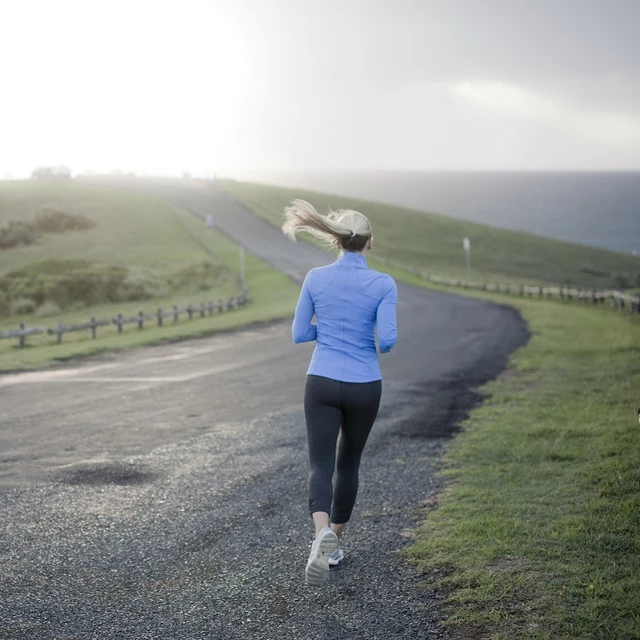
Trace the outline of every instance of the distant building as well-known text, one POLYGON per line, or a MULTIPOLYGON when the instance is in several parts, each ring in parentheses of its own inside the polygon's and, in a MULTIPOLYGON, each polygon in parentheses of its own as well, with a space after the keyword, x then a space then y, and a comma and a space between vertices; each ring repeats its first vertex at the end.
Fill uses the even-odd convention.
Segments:
POLYGON ((32 172, 32 179, 37 180, 67 180, 71 179, 71 170, 67 167, 63 165, 57 165, 59 166, 45 167, 39 167, 32 172))

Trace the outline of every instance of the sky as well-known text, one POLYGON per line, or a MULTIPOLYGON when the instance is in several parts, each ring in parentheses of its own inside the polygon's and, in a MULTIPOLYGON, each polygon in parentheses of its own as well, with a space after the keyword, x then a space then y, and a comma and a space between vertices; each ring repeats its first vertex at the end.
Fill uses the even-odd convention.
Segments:
POLYGON ((37 166, 64 164, 75 172, 120 170, 156 174, 232 175, 257 170, 640 170, 640 0, 249 0, 0 0, 0 176, 26 176, 37 166))

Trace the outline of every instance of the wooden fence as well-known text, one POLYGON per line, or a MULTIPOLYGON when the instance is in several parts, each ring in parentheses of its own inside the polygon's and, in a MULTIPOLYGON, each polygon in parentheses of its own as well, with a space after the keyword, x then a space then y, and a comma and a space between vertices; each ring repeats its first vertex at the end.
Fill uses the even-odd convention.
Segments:
POLYGON ((158 309, 154 314, 146 314, 141 311, 136 315, 128 317, 119 314, 113 319, 97 319, 93 317, 87 322, 84 323, 65 325, 58 321, 54 327, 47 328, 41 327, 25 327, 24 323, 20 323, 19 329, 0 332, 0 339, 19 338, 19 347, 24 348, 26 344, 26 337, 30 335, 45 334, 56 336, 56 342, 61 344, 64 333, 89 330, 92 339, 96 339, 98 328, 115 324, 119 333, 123 332, 123 325, 136 323, 138 331, 144 329, 146 323, 155 322, 158 327, 163 327, 165 318, 171 318, 174 324, 178 323, 180 315, 187 314, 190 321, 196 313, 203 319, 207 315, 211 316, 214 310, 220 312, 237 308, 246 304, 250 300, 246 288, 241 295, 224 300, 220 299, 215 302, 204 303, 182 307, 175 306, 170 309, 158 309))
POLYGON ((416 276, 434 283, 444 285, 484 291, 496 292, 529 297, 548 298, 556 297, 562 301, 576 300, 580 303, 604 304, 608 299, 611 308, 627 309, 633 313, 640 313, 640 296, 614 290, 599 290, 555 285, 555 286, 506 285, 485 283, 469 282, 463 280, 447 279, 432 275, 420 269, 400 263, 390 259, 376 257, 375 260, 388 265, 408 272, 416 276))

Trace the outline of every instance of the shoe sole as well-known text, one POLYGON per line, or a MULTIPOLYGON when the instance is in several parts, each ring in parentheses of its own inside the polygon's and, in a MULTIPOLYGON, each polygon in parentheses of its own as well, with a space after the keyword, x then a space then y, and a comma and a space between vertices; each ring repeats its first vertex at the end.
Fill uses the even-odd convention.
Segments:
POLYGON ((327 582, 329 575, 329 558, 338 546, 338 540, 336 535, 332 532, 326 532, 323 536, 314 555, 308 560, 305 572, 306 582, 309 586, 319 586, 327 582))

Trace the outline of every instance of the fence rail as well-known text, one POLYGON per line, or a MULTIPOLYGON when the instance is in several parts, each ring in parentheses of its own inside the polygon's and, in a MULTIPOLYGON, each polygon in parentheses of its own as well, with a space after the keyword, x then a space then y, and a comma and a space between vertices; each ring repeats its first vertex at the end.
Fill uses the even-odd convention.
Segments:
POLYGON ((24 348, 27 336, 46 333, 46 329, 43 327, 31 327, 29 328, 25 327, 24 323, 20 323, 18 330, 9 330, 0 332, 0 339, 14 338, 19 337, 19 347, 24 348))
POLYGON ((107 319, 97 319, 93 316, 88 322, 66 325, 58 321, 55 326, 50 328, 38 327, 27 327, 21 322, 19 328, 0 332, 0 339, 19 338, 19 348, 24 348, 26 344, 26 337, 31 335, 42 334, 54 335, 58 344, 62 342, 63 334, 73 332, 90 330, 91 339, 96 339, 98 328, 115 324, 119 333, 123 332, 123 325, 136 323, 138 330, 143 330, 146 322, 155 321, 158 327, 164 326, 164 318, 173 318, 173 324, 178 323, 180 315, 187 314, 190 321, 196 313, 203 319, 206 315, 212 316, 214 309, 218 312, 235 309, 246 304, 250 300, 248 292, 245 288, 242 295, 195 305, 189 305, 185 307, 174 306, 170 309, 159 309, 153 314, 145 313, 141 311, 135 316, 124 316, 118 313, 115 318, 107 319))
POLYGON ((375 260, 388 265, 408 272, 416 276, 434 283, 448 286, 518 295, 531 297, 550 298, 556 296, 561 300, 576 300, 580 302, 605 303, 608 299, 612 308, 628 309, 633 313, 640 313, 640 296, 614 290, 600 290, 556 285, 547 287, 526 285, 503 285, 499 284, 470 282, 458 279, 448 279, 430 274, 421 269, 400 263, 392 259, 376 257, 375 260))

